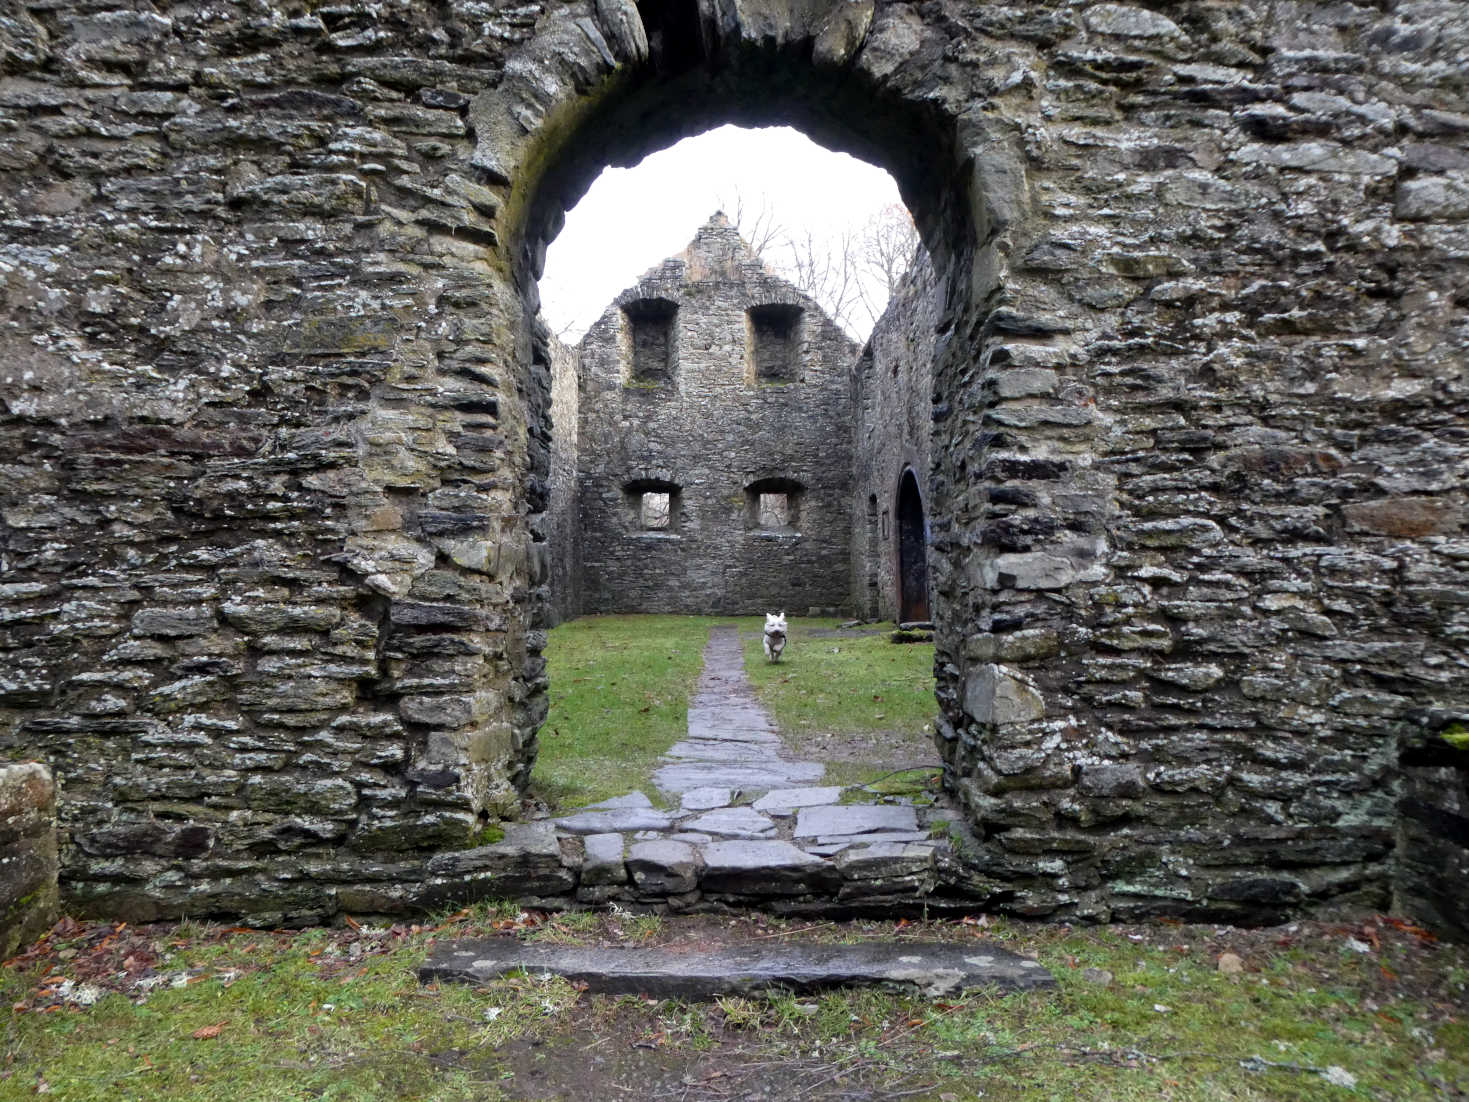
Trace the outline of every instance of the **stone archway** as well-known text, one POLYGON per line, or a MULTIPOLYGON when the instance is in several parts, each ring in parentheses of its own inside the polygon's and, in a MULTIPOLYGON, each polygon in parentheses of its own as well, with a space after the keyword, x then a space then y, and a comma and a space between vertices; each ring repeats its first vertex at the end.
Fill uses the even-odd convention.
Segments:
MULTIPOLYGON (((632 5, 599 3, 596 19, 553 23, 519 50, 499 87, 478 97, 468 111, 477 146, 471 162, 497 184, 505 202, 496 217, 502 258, 524 303, 519 353, 527 362, 528 421, 544 421, 551 344, 534 319, 545 252, 569 210, 604 166, 631 163, 685 135, 727 122, 754 125, 790 124, 823 144, 857 155, 888 170, 897 182, 930 255, 941 304, 932 378, 949 406, 982 409, 989 397, 972 386, 973 367, 994 335, 985 327, 1002 295, 1003 258, 1027 205, 1019 130, 984 110, 983 82, 950 84, 953 75, 938 71, 939 44, 906 9, 883 9, 871 4, 712 10, 692 4, 632 5)), ((965 606, 947 619, 955 625, 970 622, 987 595, 968 587, 950 596, 965 606)), ((952 479, 935 483, 929 508, 942 512, 952 479)), ((530 532, 550 530, 532 501, 530 532)), ((537 451, 532 448, 530 478, 544 477, 537 451)), ((544 692, 544 681, 528 684, 528 700, 544 692)), ((958 562, 946 576, 963 576, 958 562)))
POLYGON ((124 917, 216 913, 276 922, 406 906, 465 889, 460 855, 488 818, 514 814, 545 708, 546 482, 551 445, 548 343, 533 321, 543 247, 594 172, 718 121, 785 122, 892 171, 932 255, 941 303, 930 324, 932 463, 902 456, 924 475, 945 778, 988 843, 985 869, 1027 914, 1266 916, 1354 899, 1380 904, 1397 861, 1395 729, 1433 738, 1469 703, 1461 670, 1464 508, 1453 332, 1462 311, 1462 106, 1450 75, 1463 21, 1452 4, 1404 16, 1367 5, 1176 4, 931 5, 715 0, 579 0, 563 5, 339 5, 278 22, 241 11, 97 14, 79 0, 29 6, 0 65, 8 169, 0 183, 6 297, 0 459, 6 471, 0 753, 47 760, 61 779, 65 890, 83 907, 124 917))
POLYGON ((899 620, 903 622, 928 621, 931 615, 928 580, 928 527, 918 483, 912 468, 903 471, 896 498, 896 536, 898 563, 898 596, 899 620))

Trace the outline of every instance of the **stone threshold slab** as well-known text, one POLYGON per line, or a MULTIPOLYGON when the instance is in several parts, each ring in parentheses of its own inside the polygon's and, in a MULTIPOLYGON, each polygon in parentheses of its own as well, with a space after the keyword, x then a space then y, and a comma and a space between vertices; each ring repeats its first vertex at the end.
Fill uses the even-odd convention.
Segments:
POLYGON ((702 999, 731 994, 745 995, 775 990, 806 992, 846 986, 877 986, 907 988, 931 997, 948 996, 977 987, 1006 992, 1055 988, 1055 978, 1040 964, 988 943, 874 942, 855 944, 810 943, 701 949, 690 953, 658 948, 607 948, 530 944, 508 937, 450 942, 437 946, 419 970, 420 983, 437 981, 483 983, 508 973, 554 974, 585 985, 593 992, 702 999))

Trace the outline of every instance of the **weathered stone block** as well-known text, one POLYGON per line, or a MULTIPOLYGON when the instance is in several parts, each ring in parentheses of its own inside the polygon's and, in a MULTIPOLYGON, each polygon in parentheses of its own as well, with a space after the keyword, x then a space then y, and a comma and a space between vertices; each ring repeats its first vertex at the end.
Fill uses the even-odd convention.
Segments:
POLYGON ((215 613, 209 608, 165 607, 141 609, 132 616, 133 633, 168 638, 195 636, 206 634, 216 627, 215 613))
POLYGON ((590 834, 584 838, 584 855, 580 876, 580 886, 584 888, 626 884, 628 875, 624 860, 624 838, 620 833, 590 834))
POLYGON ((20 947, 37 938, 55 921, 58 907, 58 858, 56 828, 56 788, 50 768, 38 763, 0 765, 0 959, 8 958, 20 947))
POLYGON ((443 848, 463 845, 479 824, 471 811, 448 808, 414 809, 389 806, 383 808, 375 808, 363 815, 362 820, 352 832, 349 841, 354 848, 372 851, 390 851, 443 848))
POLYGON ((1061 589, 1076 580, 1079 572, 1075 563, 1070 559, 1043 552, 1001 554, 983 564, 983 576, 986 586, 993 588, 1011 588, 1027 590, 1061 589))
POLYGON ((1088 764, 1082 766, 1077 788, 1083 795, 1107 798, 1134 798, 1143 796, 1147 790, 1142 769, 1134 765, 1106 764, 1088 764))
POLYGON ((1460 529, 1467 520, 1463 507, 1445 499, 1422 497, 1398 497, 1350 504, 1342 507, 1342 515, 1349 530, 1401 538, 1415 538, 1435 534, 1448 534, 1460 529))
POLYGON ((696 852, 692 846, 683 842, 659 840, 634 843, 627 851, 626 864, 637 890, 648 894, 669 895, 692 891, 697 886, 699 866, 696 852))
POLYGON ((1045 702, 1035 685, 1023 675, 997 664, 985 664, 971 671, 966 681, 964 693, 964 710, 979 723, 999 725, 1027 722, 1043 718, 1045 714, 1045 702))
POLYGON ((358 803, 357 791, 351 783, 340 778, 315 776, 307 773, 284 772, 279 773, 253 774, 247 778, 242 792, 248 807, 258 810, 279 812, 345 816, 352 813, 358 803))
POLYGON ((1398 182, 1394 211, 1395 217, 1407 221, 1455 221, 1469 219, 1469 177, 1464 174, 1447 174, 1442 176, 1420 176, 1402 179, 1398 182))
POLYGON ((752 897, 794 895, 834 888, 838 880, 835 867, 784 840, 712 842, 704 848, 704 867, 700 883, 705 892, 752 897))
POLYGON ((1122 4, 1105 3, 1088 6, 1083 13, 1083 20, 1087 29, 1095 33, 1131 38, 1183 37, 1183 33, 1178 26, 1162 14, 1142 8, 1122 4))

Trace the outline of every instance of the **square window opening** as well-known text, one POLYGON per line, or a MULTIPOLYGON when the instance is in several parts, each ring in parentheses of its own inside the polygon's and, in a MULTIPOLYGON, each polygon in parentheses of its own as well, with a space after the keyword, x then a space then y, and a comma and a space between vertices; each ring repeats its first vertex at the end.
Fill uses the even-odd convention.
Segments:
POLYGON ((761 492, 758 498, 758 523, 761 528, 784 528, 789 526, 790 517, 789 498, 786 493, 769 493, 761 492))
POLYGON ((627 381, 635 385, 648 386, 664 386, 671 383, 675 372, 676 354, 675 323, 677 312, 676 304, 659 298, 629 303, 622 308, 628 324, 627 381))
POLYGON ((797 306, 774 304, 749 308, 747 316, 747 331, 749 364, 747 369, 756 383, 795 383, 799 374, 801 308, 797 306))
POLYGON ((648 530, 668 530, 671 526, 671 494, 667 492, 650 492, 641 493, 639 515, 642 528, 648 530))

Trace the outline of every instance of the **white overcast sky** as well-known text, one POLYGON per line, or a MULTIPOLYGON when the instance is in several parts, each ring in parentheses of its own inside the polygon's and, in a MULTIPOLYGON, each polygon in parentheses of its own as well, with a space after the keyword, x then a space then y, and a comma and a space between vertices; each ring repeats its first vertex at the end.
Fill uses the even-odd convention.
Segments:
POLYGON ((790 231, 829 234, 847 226, 861 226, 887 205, 901 202, 894 181, 885 171, 844 154, 828 151, 791 128, 747 129, 724 125, 650 155, 633 169, 607 168, 566 218, 566 226, 550 246, 540 287, 543 313, 550 327, 568 340, 576 340, 618 294, 651 267, 682 250, 714 211, 723 208, 732 217, 737 194, 749 209, 767 201, 778 223, 790 231))

